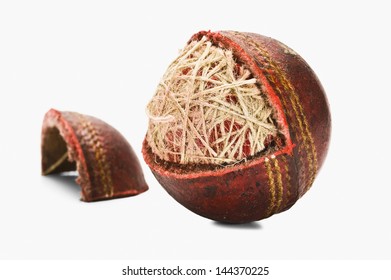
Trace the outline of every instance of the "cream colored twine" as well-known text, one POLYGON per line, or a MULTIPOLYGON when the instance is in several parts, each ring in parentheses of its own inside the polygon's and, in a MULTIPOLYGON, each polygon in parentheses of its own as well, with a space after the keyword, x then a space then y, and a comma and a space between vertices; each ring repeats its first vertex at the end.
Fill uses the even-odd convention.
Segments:
POLYGON ((154 154, 166 161, 184 164, 190 163, 219 164, 234 163, 240 161, 265 149, 264 142, 268 135, 276 136, 277 131, 272 118, 272 109, 265 101, 259 89, 256 84, 256 80, 246 68, 236 63, 231 51, 214 46, 205 37, 198 41, 194 41, 187 45, 176 60, 170 65, 158 86, 156 94, 147 106, 147 113, 150 119, 147 140, 154 154))

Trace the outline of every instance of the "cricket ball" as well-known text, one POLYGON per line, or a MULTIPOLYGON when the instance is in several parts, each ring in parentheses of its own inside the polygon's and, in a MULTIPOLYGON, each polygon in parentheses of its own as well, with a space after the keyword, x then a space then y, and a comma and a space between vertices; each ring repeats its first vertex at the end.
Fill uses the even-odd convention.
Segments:
POLYGON ((169 67, 159 84, 155 95, 147 107, 149 125, 142 149, 144 159, 158 181, 173 198, 191 211, 209 219, 229 223, 245 223, 264 219, 288 209, 310 189, 325 159, 329 144, 331 129, 331 118, 327 98, 320 82, 310 66, 293 50, 275 39, 252 33, 229 31, 202 31, 192 36, 185 47, 169 67))

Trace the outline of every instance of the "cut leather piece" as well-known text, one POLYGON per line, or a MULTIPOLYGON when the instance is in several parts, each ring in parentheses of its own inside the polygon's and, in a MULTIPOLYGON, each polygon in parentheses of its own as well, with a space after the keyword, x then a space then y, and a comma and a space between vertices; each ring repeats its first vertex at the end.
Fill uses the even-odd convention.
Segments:
POLYGON ((42 175, 46 175, 77 170, 79 175, 76 181, 81 186, 81 200, 88 202, 136 195, 148 190, 139 161, 129 143, 116 129, 99 119, 94 117, 73 112, 63 112, 52 109, 46 113, 43 121, 41 145, 42 163, 42 175))

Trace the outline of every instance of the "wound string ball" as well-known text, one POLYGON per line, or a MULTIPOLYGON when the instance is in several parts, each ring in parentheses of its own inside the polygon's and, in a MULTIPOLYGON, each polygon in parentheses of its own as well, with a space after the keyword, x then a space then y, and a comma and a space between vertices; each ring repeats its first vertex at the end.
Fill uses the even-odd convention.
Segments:
POLYGON ((278 130, 273 119, 273 110, 264 97, 256 80, 247 68, 234 59, 232 51, 215 46, 204 36, 201 40, 190 42, 168 68, 157 88, 156 94, 147 106, 147 113, 150 119, 147 140, 152 150, 160 159, 171 162, 183 164, 193 163, 200 164, 230 164, 241 161, 260 152, 265 149, 265 140, 276 137, 278 130))

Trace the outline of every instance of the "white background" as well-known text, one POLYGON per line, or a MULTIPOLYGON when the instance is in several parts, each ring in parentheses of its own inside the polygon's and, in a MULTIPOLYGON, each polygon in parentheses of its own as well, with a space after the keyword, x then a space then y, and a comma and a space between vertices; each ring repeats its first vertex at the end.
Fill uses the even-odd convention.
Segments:
POLYGON ((312 1, 130 1, 79 1, 0 1, 0 259, 286 259, 391 259, 391 241, 390 124, 390 80, 391 48, 389 27, 391 23, 387 1, 316 2, 312 1), (141 144, 148 124, 144 109, 166 68, 194 32, 211 29, 255 32, 278 39, 297 51, 314 69, 327 92, 333 119, 332 140, 326 162, 310 191, 291 210, 262 221, 244 225, 222 225, 193 214, 173 200, 156 181, 141 158, 141 144), (138 196, 95 203, 81 203, 78 186, 69 178, 40 176, 40 135, 43 116, 50 108, 75 111, 101 118, 119 130, 130 142, 140 159, 150 190, 138 196))

